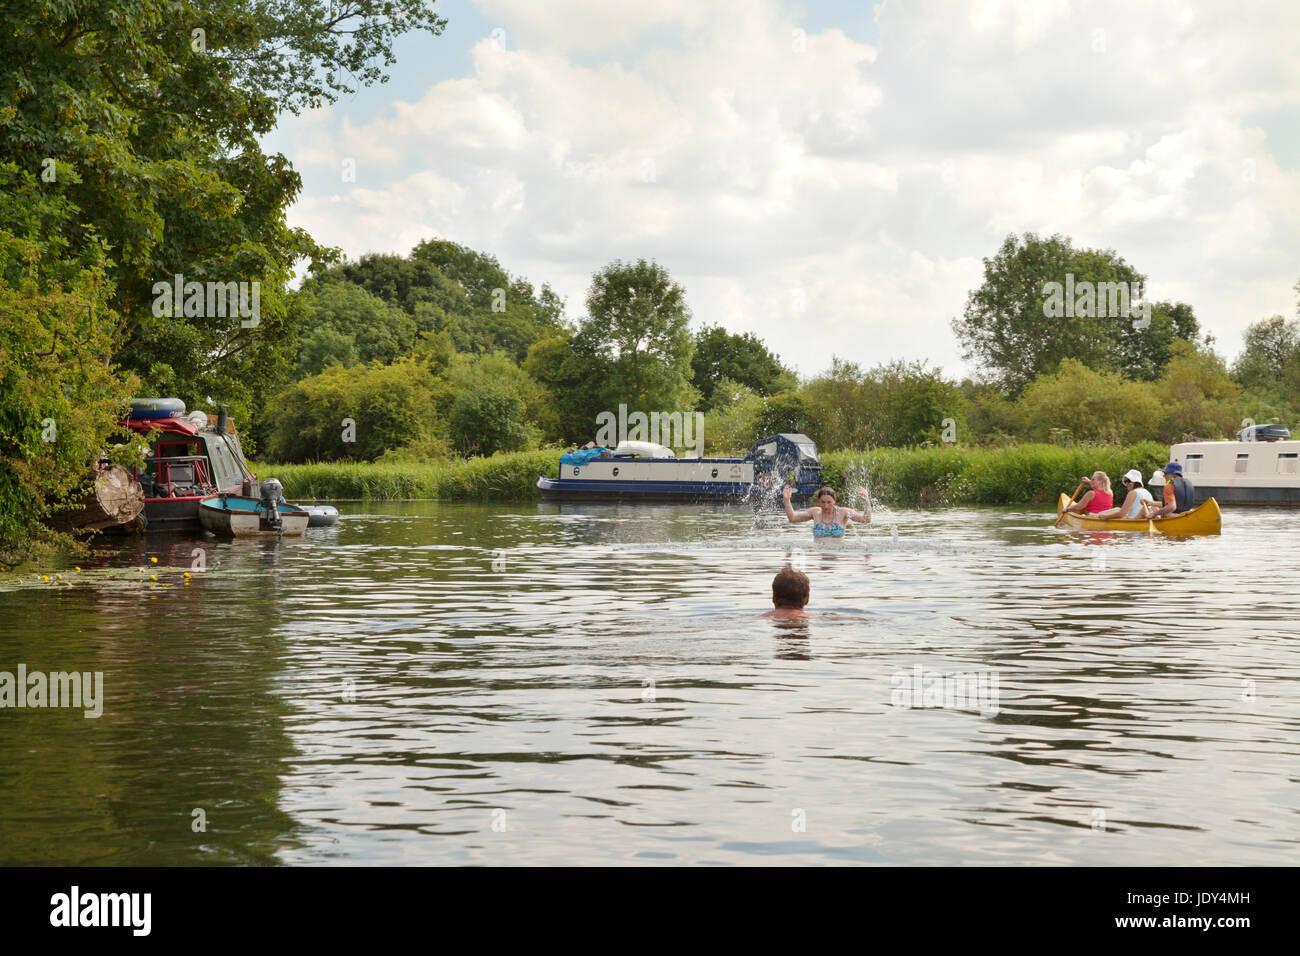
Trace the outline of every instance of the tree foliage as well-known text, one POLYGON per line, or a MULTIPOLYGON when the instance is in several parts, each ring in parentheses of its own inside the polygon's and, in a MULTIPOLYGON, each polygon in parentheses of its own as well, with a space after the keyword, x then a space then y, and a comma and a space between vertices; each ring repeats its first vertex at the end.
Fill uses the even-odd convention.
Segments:
POLYGON ((995 256, 984 260, 984 282, 969 294, 963 316, 952 323, 966 359, 974 361, 988 378, 1016 396, 1038 375, 1053 372, 1068 357, 1090 368, 1150 380, 1158 376, 1176 339, 1194 340, 1199 328, 1188 306, 1168 303, 1152 306, 1150 319, 1133 309, 1143 294, 1146 278, 1112 250, 1075 249, 1070 239, 1057 234, 1045 240, 1029 233, 1020 238, 1008 236, 995 256), (1129 304, 1130 315, 1119 314, 1121 292, 1129 304), (1060 295, 1054 299, 1048 283, 1060 284, 1060 295))
POLYGON ((615 261, 595 273, 586 300, 588 314, 573 339, 573 349, 589 359, 607 363, 608 375, 602 394, 604 409, 613 410, 620 403, 644 412, 694 409, 697 397, 691 386, 691 361, 694 345, 688 326, 690 317, 684 290, 661 265, 641 259, 634 263, 615 261))
POLYGON ((111 308, 112 288, 104 245, 90 236, 77 245, 65 237, 76 210, 68 200, 45 193, 32 175, 4 163, 0 167, 0 361, 0 560, 7 564, 40 536, 35 523, 66 499, 77 497, 94 461, 108 451, 107 440, 135 382, 130 375, 118 375, 110 360, 119 332, 118 318, 111 308))
POLYGON ((760 395, 766 396, 796 385, 793 376, 767 348, 763 341, 751 333, 733 334, 716 325, 706 325, 696 333, 694 351, 691 359, 692 383, 700 393, 706 407, 712 407, 715 386, 723 380, 742 385, 760 395))

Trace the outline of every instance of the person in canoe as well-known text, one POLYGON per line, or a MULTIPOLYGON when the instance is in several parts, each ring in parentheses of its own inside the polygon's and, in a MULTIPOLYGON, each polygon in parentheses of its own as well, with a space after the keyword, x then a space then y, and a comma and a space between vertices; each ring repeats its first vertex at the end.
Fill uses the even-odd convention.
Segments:
POLYGON ((787 565, 777 573, 772 582, 772 598, 774 609, 760 616, 782 619, 803 618, 808 616, 804 609, 809 601, 810 593, 810 584, 808 576, 787 565))
POLYGON ((864 509, 860 511, 838 506, 835 492, 829 487, 820 488, 816 496, 818 506, 796 511, 791 505, 794 488, 787 484, 783 490, 783 503, 788 520, 793 524, 813 520, 813 535, 815 539, 844 537, 847 522, 851 520, 864 524, 871 523, 871 507, 868 489, 862 485, 857 489, 864 499, 864 509))
POLYGON ((1087 515, 1095 515, 1113 507, 1113 496, 1109 477, 1104 471, 1097 471, 1090 478, 1082 478, 1081 482, 1087 483, 1091 486, 1080 499, 1067 506, 1066 511, 1087 515))
POLYGON ((1144 504, 1153 502, 1152 494, 1144 487, 1141 472, 1136 469, 1132 469, 1123 476, 1122 481, 1127 491, 1126 497, 1121 505, 1106 510, 1095 514, 1099 518, 1123 518, 1128 519, 1137 518, 1143 514, 1144 504))
POLYGON ((1152 514, 1152 518, 1160 518, 1168 515, 1179 514, 1192 510, 1195 506, 1195 492, 1193 484, 1183 476, 1181 463, 1171 462, 1164 467, 1163 471, 1166 481, 1163 492, 1163 501, 1161 507, 1152 514))

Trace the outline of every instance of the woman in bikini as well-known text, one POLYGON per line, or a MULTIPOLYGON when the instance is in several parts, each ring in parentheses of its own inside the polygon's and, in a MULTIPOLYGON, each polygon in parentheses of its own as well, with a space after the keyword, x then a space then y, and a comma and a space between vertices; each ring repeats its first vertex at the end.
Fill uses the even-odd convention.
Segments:
POLYGON ((838 506, 834 491, 828 487, 820 488, 816 496, 820 506, 795 511, 790 502, 794 490, 788 483, 783 490, 783 498, 786 515, 791 523, 813 521, 813 534, 815 539, 826 538, 842 538, 845 533, 845 526, 849 520, 865 524, 871 522, 871 508, 868 490, 864 485, 857 489, 862 496, 865 504, 863 512, 838 506))

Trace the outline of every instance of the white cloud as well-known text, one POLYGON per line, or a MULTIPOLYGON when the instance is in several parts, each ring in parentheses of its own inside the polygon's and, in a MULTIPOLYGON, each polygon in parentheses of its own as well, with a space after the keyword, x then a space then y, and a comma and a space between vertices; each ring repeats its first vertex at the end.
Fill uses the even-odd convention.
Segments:
POLYGON ((1267 134, 1245 118, 1265 110, 1300 110, 1300 66, 1283 40, 1300 24, 1300 7, 1284 3, 1225 7, 1172 0, 1135 7, 1116 2, 882 3, 875 9, 880 41, 873 47, 831 27, 799 36, 800 22, 774 0, 624 4, 483 0, 477 5, 506 31, 473 47, 473 75, 435 84, 416 100, 355 121, 335 107, 285 123, 308 185, 291 218, 322 240, 350 252, 403 251, 434 233, 494 254, 512 271, 565 294, 576 317, 590 273, 613 258, 656 258, 685 285, 696 319, 756 333, 805 373, 825 369, 833 352, 863 362, 927 358, 954 373, 963 371, 948 323, 981 277, 980 258, 993 253, 1007 232, 1066 233, 1080 245, 1113 248, 1148 275, 1153 295, 1187 300, 1231 354, 1246 323, 1277 311, 1292 314, 1300 248, 1300 172, 1271 153, 1267 134), (340 158, 356 158, 357 182, 339 182, 340 158))

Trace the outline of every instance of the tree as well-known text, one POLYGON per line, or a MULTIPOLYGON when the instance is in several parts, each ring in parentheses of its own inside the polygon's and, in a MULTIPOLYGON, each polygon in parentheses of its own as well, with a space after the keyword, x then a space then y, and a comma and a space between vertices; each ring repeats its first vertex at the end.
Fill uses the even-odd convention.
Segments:
POLYGON ((576 350, 570 332, 565 332, 540 341, 531 346, 523 366, 524 371, 545 389, 545 397, 535 418, 546 440, 570 444, 582 444, 595 436, 597 415, 604 409, 602 391, 613 364, 607 358, 576 350))
POLYGON ((586 300, 588 314, 572 343, 578 354, 611 362, 611 375, 603 392, 605 410, 611 410, 621 403, 636 411, 694 410, 697 397, 690 385, 693 343, 688 327, 690 314, 685 302, 685 292, 660 265, 642 259, 632 264, 615 261, 595 273, 586 300))
POLYGON ((325 18, 318 0, 230 0, 217 6, 167 0, 37 0, 8 8, 0 35, 0 154, 40 179, 46 193, 65 199, 78 214, 61 223, 62 236, 77 247, 94 235, 110 250, 104 264, 123 332, 114 360, 140 375, 150 392, 172 392, 192 404, 225 400, 245 423, 290 371, 301 316, 286 288, 296 260, 321 260, 332 254, 286 223, 285 213, 300 189, 300 178, 283 156, 265 156, 259 143, 282 109, 294 110, 352 90, 349 77, 365 85, 382 79, 395 37, 414 28, 440 33, 443 23, 423 0, 352 0, 325 18), (154 285, 184 282, 240 284, 251 307, 255 282, 259 291, 256 316, 201 306, 174 314, 154 285))
POLYGON ((732 334, 717 325, 706 325, 696 333, 694 350, 691 361, 692 383, 700 392, 706 407, 711 407, 715 385, 722 379, 745 386, 760 395, 766 396, 795 385, 792 375, 766 347, 762 340, 750 333, 732 334))
POLYGON ((456 398, 452 406, 449 423, 451 438, 455 449, 465 455, 490 455, 500 451, 519 451, 535 439, 535 431, 526 422, 524 401, 516 392, 500 384, 490 384, 482 387, 461 392, 456 398))
POLYGON ((1190 304, 1167 301, 1151 303, 1149 324, 1144 313, 1135 321, 1119 321, 1118 326, 1120 341, 1119 371, 1129 378, 1153 382, 1161 377, 1168 363, 1182 346, 1196 344, 1200 336, 1200 327, 1190 304))
POLYGON ((833 357, 831 370, 810 380, 802 392, 810 417, 818 424, 820 445, 828 450, 847 448, 859 449, 875 446, 903 446, 942 441, 946 420, 964 432, 966 413, 966 398, 956 383, 944 378, 939 370, 926 368, 925 363, 890 362, 865 373, 858 364, 833 357))
POLYGON ((331 360, 348 367, 358 361, 388 363, 411 350, 416 334, 415 321, 403 310, 371 294, 361 287, 346 281, 313 281, 304 284, 303 292, 310 317, 307 321, 309 329, 299 350, 297 365, 297 377, 319 373, 331 360))
POLYGON ((523 361, 531 344, 559 333, 563 324, 563 301, 545 284, 538 293, 526 279, 509 276, 494 257, 445 240, 428 240, 417 245, 409 257, 390 255, 366 255, 356 262, 346 262, 319 272, 319 279, 346 281, 407 312, 419 332, 446 331, 458 351, 483 354, 502 350, 516 362, 523 361))
POLYGON ((781 433, 800 433, 809 435, 816 442, 819 438, 819 433, 810 427, 812 420, 807 403, 798 392, 788 391, 764 399, 755 421, 756 438, 765 437, 781 433))
POLYGON ((107 440, 136 382, 114 368, 110 360, 120 325, 110 306, 112 289, 104 246, 91 236, 75 246, 65 237, 76 210, 68 200, 44 192, 34 177, 7 163, 0 164, 0 563, 7 565, 29 552, 33 542, 45 536, 38 524, 60 501, 78 493, 94 461, 107 451, 107 440))
POLYGON ((1015 409, 1022 437, 1035 441, 1050 441, 1063 430, 1076 442, 1130 444, 1150 438, 1163 412, 1160 392, 1154 384, 1126 380, 1119 372, 1094 370, 1076 359, 1066 358, 1061 361, 1056 371, 1038 377, 1025 389, 1015 409))
POLYGON ((1251 324, 1244 334, 1243 348, 1233 367, 1233 375, 1244 388, 1265 392, 1282 389, 1295 393, 1300 382, 1300 321, 1287 321, 1280 314, 1251 324))
POLYGON ((1160 437, 1172 443, 1197 438, 1204 440, 1232 437, 1240 426, 1241 387, 1232 379, 1222 358, 1208 348, 1200 349, 1186 342, 1176 344, 1175 353, 1164 370, 1159 383, 1163 406, 1159 423, 1160 437))
POLYGON ((707 454, 718 456, 744 455, 759 436, 758 420, 764 406, 764 398, 746 385, 723 378, 715 383, 715 401, 712 408, 705 414, 704 429, 707 454))
POLYGON ((1070 357, 1098 371, 1118 371, 1149 379, 1156 377, 1168 356, 1171 340, 1198 333, 1189 307, 1165 303, 1153 310, 1149 326, 1144 311, 1133 308, 1141 300, 1146 278, 1112 250, 1076 250, 1067 237, 1055 235, 1045 240, 1028 233, 1020 239, 1008 235, 995 257, 984 260, 984 282, 969 295, 963 316, 952 323, 966 358, 977 363, 987 377, 1016 396, 1039 374, 1049 373, 1070 357))
POLYGON ((444 380, 431 377, 427 366, 414 358, 404 358, 390 365, 369 364, 346 368, 336 365, 293 384, 276 397, 267 446, 271 460, 285 462, 327 460, 369 460, 446 431, 441 409, 451 406, 450 388, 444 380))

